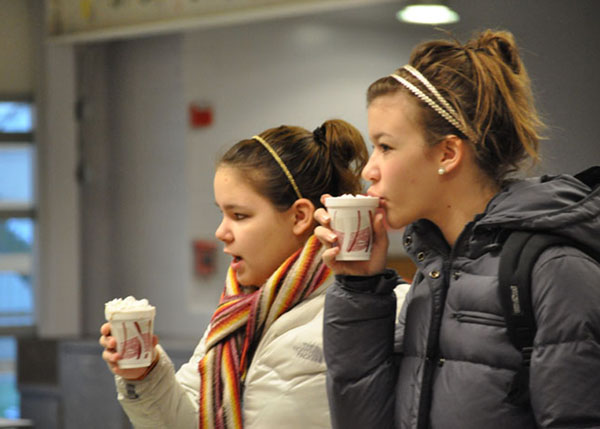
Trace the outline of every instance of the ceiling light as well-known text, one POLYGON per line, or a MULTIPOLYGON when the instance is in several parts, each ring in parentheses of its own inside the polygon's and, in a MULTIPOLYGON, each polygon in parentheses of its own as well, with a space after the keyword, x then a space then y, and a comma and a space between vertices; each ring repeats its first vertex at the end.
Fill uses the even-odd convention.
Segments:
POLYGON ((434 25, 439 24, 449 24, 459 21, 459 16, 457 13, 447 6, 445 1, 423 0, 419 1, 408 1, 402 9, 397 14, 398 21, 421 24, 430 24, 434 25))

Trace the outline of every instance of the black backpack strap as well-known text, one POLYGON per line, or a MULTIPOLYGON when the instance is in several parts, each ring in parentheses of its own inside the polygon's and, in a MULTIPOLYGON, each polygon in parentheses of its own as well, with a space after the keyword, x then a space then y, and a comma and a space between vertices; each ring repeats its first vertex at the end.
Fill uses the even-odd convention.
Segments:
POLYGON ((593 166, 579 173, 574 176, 576 178, 587 185, 592 189, 593 189, 600 184, 600 166, 593 166))
POLYGON ((536 329, 536 324, 531 301, 531 273, 534 265, 540 254, 549 247, 560 244, 571 244, 570 240, 559 236, 526 231, 512 231, 502 248, 499 267, 499 292, 506 322, 508 335, 512 343, 522 354, 522 366, 515 376, 507 400, 517 405, 524 405, 529 403, 529 393, 528 389, 529 377, 529 368, 536 329))

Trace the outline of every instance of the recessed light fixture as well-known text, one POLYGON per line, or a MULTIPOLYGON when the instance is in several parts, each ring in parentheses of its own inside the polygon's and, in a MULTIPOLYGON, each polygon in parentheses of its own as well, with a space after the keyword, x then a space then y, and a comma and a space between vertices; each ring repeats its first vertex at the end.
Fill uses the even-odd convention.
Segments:
POLYGON ((397 19, 403 22, 436 25, 443 24, 448 24, 458 22, 460 18, 458 14, 448 6, 446 1, 422 0, 416 0, 414 1, 407 1, 402 9, 397 12, 397 19))

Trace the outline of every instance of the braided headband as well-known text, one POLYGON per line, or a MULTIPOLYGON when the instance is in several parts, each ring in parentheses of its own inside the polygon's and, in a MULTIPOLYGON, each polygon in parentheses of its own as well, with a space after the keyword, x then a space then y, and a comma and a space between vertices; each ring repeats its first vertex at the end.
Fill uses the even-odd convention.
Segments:
POLYGON ((416 96, 427 104, 435 111, 457 129, 469 138, 473 142, 477 141, 476 133, 461 124, 458 113, 456 111, 430 82, 420 72, 410 65, 406 65, 402 67, 421 82, 434 95, 441 105, 439 104, 420 89, 407 80, 394 73, 390 76, 407 88, 416 96))
POLYGON ((277 162, 285 174, 299 199, 303 197, 302 196, 296 183, 292 175, 282 160, 269 144, 268 142, 261 137, 257 135, 251 137, 256 140, 262 144, 269 152, 272 156, 277 162))

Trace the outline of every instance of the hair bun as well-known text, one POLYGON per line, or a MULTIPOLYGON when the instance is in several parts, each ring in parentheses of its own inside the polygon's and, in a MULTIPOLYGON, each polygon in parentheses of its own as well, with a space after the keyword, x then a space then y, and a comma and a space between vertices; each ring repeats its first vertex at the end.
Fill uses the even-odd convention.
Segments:
POLYGON ((480 35, 475 41, 475 49, 488 53, 489 55, 499 57, 514 73, 519 74, 522 70, 522 64, 514 38, 511 33, 504 31, 496 31, 488 30, 480 34, 480 35))
MULTIPOLYGON (((341 119, 333 119, 325 121, 315 132, 323 136, 322 144, 326 147, 326 152, 333 169, 334 182, 338 184, 337 194, 341 195, 345 193, 351 193, 355 194, 362 191, 362 183, 360 177, 360 173, 368 159, 368 152, 362 136, 359 130, 349 123, 341 119)), ((319 141, 315 135, 315 141, 319 141)))

